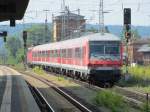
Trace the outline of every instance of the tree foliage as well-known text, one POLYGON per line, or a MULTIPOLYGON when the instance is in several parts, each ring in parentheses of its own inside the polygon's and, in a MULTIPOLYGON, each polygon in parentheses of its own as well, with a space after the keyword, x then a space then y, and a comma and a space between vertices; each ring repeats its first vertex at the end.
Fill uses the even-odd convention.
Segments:
POLYGON ((31 28, 30 28, 27 30, 28 32, 27 45, 29 46, 43 44, 51 41, 51 31, 49 27, 47 25, 47 28, 44 24, 42 25, 35 25, 31 28))
POLYGON ((20 39, 15 37, 8 37, 7 39, 6 46, 7 50, 8 48, 9 54, 10 55, 14 57, 18 56, 17 55, 17 53, 18 49, 22 48, 22 43, 20 39))
MULTIPOLYGON (((131 41, 133 41, 141 38, 141 37, 137 29, 132 29, 131 32, 131 41)), ((125 40, 125 36, 124 38, 125 31, 123 29, 120 35, 121 38, 124 42, 125 40)))
POLYGON ((21 47, 19 50, 18 48, 17 55, 16 57, 18 62, 22 62, 22 64, 25 58, 24 51, 23 47, 22 49, 21 47))
POLYGON ((132 40, 136 40, 141 38, 141 35, 140 37, 139 33, 137 29, 133 30, 132 31, 132 40))

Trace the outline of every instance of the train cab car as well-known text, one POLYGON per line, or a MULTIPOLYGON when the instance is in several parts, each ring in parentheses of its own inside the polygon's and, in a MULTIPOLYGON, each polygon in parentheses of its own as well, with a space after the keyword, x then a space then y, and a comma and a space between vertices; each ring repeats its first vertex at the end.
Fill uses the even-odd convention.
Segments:
POLYGON ((106 34, 102 35, 99 33, 95 33, 97 34, 92 34, 83 36, 79 38, 77 38, 66 40, 59 42, 42 45, 36 46, 29 50, 28 53, 28 58, 29 65, 35 65, 42 66, 49 69, 50 71, 62 73, 73 77, 78 78, 85 80, 90 80, 102 83, 112 83, 117 82, 120 78, 121 74, 120 72, 120 68, 122 64, 122 47, 120 38, 112 34, 104 33, 106 34))
POLYGON ((120 68, 122 64, 122 49, 121 42, 116 40, 111 39, 111 42, 110 40, 100 41, 89 41, 89 62, 88 67, 90 72, 89 73, 91 78, 93 78, 103 83, 104 82, 112 82, 110 83, 116 82, 120 79, 121 73, 120 68))

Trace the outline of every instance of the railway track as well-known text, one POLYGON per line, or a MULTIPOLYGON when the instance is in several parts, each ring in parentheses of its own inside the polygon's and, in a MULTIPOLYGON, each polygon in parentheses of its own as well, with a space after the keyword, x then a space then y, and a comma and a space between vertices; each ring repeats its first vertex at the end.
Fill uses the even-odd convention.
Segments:
POLYGON ((69 92, 70 94, 67 93, 68 91, 62 89, 64 88, 61 88, 61 89, 57 87, 54 83, 50 82, 50 81, 40 77, 41 78, 31 75, 27 75, 34 78, 42 82, 51 87, 60 94, 72 104, 76 107, 82 112, 93 112, 94 111, 95 112, 100 110, 98 110, 88 109, 86 105, 85 107, 84 105, 79 102, 81 101, 78 101, 70 95, 71 93, 69 92))
POLYGON ((137 108, 141 109, 143 105, 143 104, 147 102, 147 98, 148 99, 149 103, 150 101, 150 95, 148 95, 148 98, 147 95, 148 94, 143 94, 139 92, 132 91, 122 87, 116 86, 115 86, 112 88, 102 88, 98 86, 94 85, 89 85, 88 83, 77 80, 72 80, 75 82, 79 84, 84 86, 85 87, 86 87, 95 91, 98 91, 111 90, 111 91, 121 95, 125 100, 125 101, 134 107, 137 108))
MULTIPOLYGON (((37 90, 39 89, 33 87, 32 85, 31 87, 31 82, 34 79, 46 85, 50 88, 52 88, 51 91, 53 88, 53 93, 51 94, 56 94, 56 93, 60 95, 64 99, 69 102, 70 102, 70 105, 75 106, 73 107, 77 109, 71 109, 71 106, 70 108, 68 104, 67 108, 63 108, 59 111, 62 112, 99 112, 101 111, 97 108, 96 108, 89 104, 82 104, 79 102, 83 102, 75 96, 72 97, 72 95, 71 97, 72 93, 68 91, 67 91, 62 88, 57 87, 57 85, 41 77, 29 74, 26 75, 25 73, 22 73, 23 76, 27 76, 25 77, 24 77, 26 81, 29 85, 29 87, 34 95, 35 94, 36 94, 36 99, 41 100, 39 99, 43 100, 42 98, 38 99, 40 98, 37 98, 37 96, 40 97, 42 96, 39 95, 42 95, 43 91, 41 94, 40 90, 37 90), (31 81, 30 81, 26 80, 26 77, 30 77, 31 79, 31 81)), ((44 102, 44 107, 43 109, 43 103, 42 106, 40 105, 41 106, 44 111, 44 109, 46 110, 45 108, 47 108, 47 104, 45 103, 44 102)), ((50 104, 48 104, 51 109, 53 109, 50 111, 46 111, 49 112, 54 112, 52 110, 55 110, 54 111, 56 110, 52 108, 52 106, 50 106, 50 104)), ((5 68, 11 71, 13 71, 15 70, 11 69, 5 68)), ((45 100, 46 98, 43 97, 45 100)), ((61 102, 65 103, 64 101, 61 102)), ((54 98, 53 100, 55 100, 54 98)), ((47 100, 46 102, 48 102, 47 100)), ((57 109, 56 111, 57 112, 57 109)))
MULTIPOLYGON (((143 105, 146 101, 146 95, 144 95, 144 94, 129 90, 118 86, 114 86, 113 88, 102 88, 98 86, 90 84, 86 82, 75 79, 70 78, 68 79, 76 83, 92 90, 97 91, 101 91, 110 90, 115 93, 120 94, 124 98, 126 103, 127 103, 133 107, 139 109, 141 109, 143 105)), ((50 73, 48 74, 52 75, 51 74, 56 76, 56 74, 50 73)), ((149 102, 150 100, 150 95, 149 97, 149 102)))
MULTIPOLYGON (((81 85, 87 88, 91 89, 95 91, 99 91, 110 90, 113 92, 120 94, 122 97, 123 95, 123 97, 127 103, 133 106, 133 107, 141 109, 144 103, 147 102, 147 98, 150 103, 150 96, 148 96, 148 99, 146 94, 143 94, 139 92, 132 91, 122 87, 116 86, 115 86, 111 88, 102 88, 98 86, 90 84, 86 82, 75 79, 69 78, 71 80, 76 83, 81 85)), ((57 75, 54 73, 52 73, 46 72, 51 75, 51 74, 53 75, 57 75)))
MULTIPOLYGON (((124 97, 125 101, 126 102, 136 108, 141 109, 143 105, 146 101, 146 94, 139 93, 134 91, 129 90, 121 87, 115 86, 113 88, 109 88, 105 89, 107 88, 102 88, 98 86, 89 84, 89 83, 74 79, 70 78, 68 79, 76 83, 92 90, 97 91, 102 91, 107 90, 107 89, 112 91, 113 92, 117 93, 124 97)), ((56 76, 57 75, 53 73, 49 73, 47 74, 54 75, 56 76)), ((150 96, 148 96, 149 100, 150 102, 150 96)), ((45 81, 49 82, 51 81, 47 80, 45 81)))
MULTIPOLYGON (((144 94, 137 92, 126 89, 122 87, 116 86, 115 86, 111 88, 102 88, 98 86, 94 85, 90 85, 86 82, 81 81, 77 80, 72 80, 75 82, 81 85, 82 85, 87 88, 91 89, 95 91, 98 91, 111 90, 111 91, 121 95, 122 97, 123 95, 123 97, 127 103, 133 106, 133 107, 141 109, 144 103, 146 102, 147 98, 146 94, 144 94)), ((150 103, 150 96, 148 96, 148 100, 150 103)))
POLYGON ((136 100, 134 101, 140 104, 144 103, 148 101, 150 102, 150 96, 149 95, 134 91, 129 90, 125 88, 117 86, 116 85, 113 89, 114 91, 123 95, 131 99, 136 100))
POLYGON ((39 107, 42 112, 55 112, 53 108, 52 107, 45 98, 40 91, 41 90, 39 90, 31 85, 30 83, 26 81, 26 83, 27 83, 30 90, 33 96, 39 107))

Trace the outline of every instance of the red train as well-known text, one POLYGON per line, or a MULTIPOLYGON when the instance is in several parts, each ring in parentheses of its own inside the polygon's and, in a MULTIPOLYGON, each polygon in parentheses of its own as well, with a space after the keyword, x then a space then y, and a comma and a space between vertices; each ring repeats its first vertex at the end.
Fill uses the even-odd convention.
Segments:
POLYGON ((110 83, 112 84, 120 79, 121 73, 120 68, 122 65, 123 56, 121 40, 116 36, 115 35, 106 33, 107 34, 102 35, 99 33, 95 33, 97 34, 92 34, 73 39, 63 41, 59 42, 46 44, 33 47, 28 49, 27 56, 27 61, 29 65, 34 66, 32 65, 37 65, 42 66, 49 70, 54 72, 58 72, 78 78, 85 80, 96 81, 94 82, 105 83, 110 83))

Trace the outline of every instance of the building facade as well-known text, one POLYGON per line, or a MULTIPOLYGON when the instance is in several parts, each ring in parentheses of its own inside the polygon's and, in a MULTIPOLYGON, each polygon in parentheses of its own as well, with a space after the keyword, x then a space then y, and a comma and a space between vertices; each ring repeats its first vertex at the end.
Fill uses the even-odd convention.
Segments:
MULTIPOLYGON (((129 42, 128 46, 127 50, 128 48, 128 61, 131 65, 131 63, 143 64, 143 56, 144 54, 143 53, 138 51, 142 46, 146 44, 150 44, 150 39, 137 39, 139 40, 135 40, 131 42, 129 42)), ((126 47, 124 44, 124 53, 126 51, 126 47)))
POLYGON ((63 40, 71 38, 76 34, 79 34, 80 36, 80 33, 85 31, 85 24, 86 20, 83 18, 85 17, 78 14, 71 13, 68 8, 66 8, 66 12, 65 10, 63 14, 59 16, 53 17, 53 40, 54 42, 63 40))
POLYGON ((138 52, 142 53, 143 57, 142 55, 142 60, 144 65, 150 65, 150 44, 145 44, 147 45, 143 45, 138 51, 138 52))

